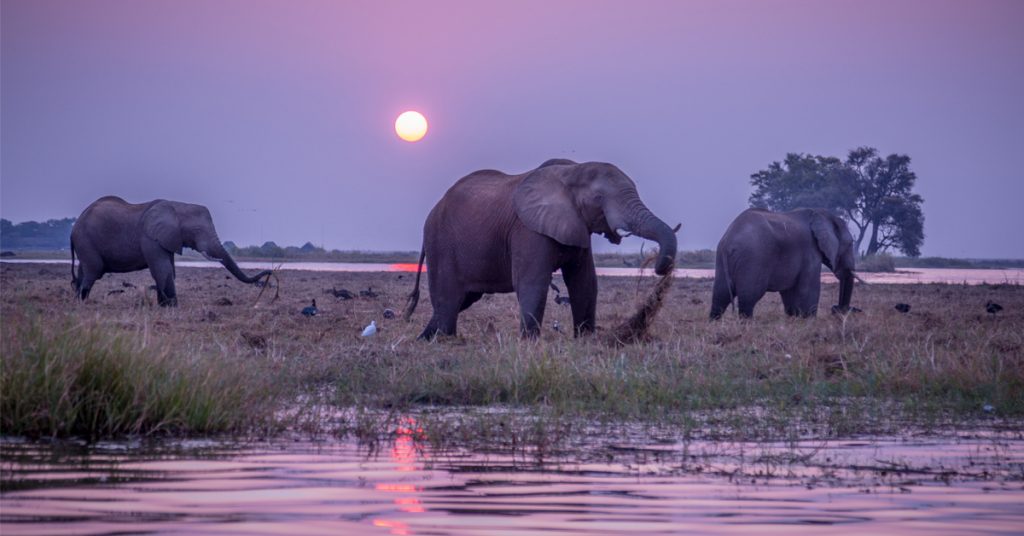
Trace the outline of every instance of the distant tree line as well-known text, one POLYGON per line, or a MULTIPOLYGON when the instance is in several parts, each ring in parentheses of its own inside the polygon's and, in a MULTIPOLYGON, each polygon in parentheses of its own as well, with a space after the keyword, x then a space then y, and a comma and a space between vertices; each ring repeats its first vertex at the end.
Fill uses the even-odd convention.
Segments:
POLYGON ((817 207, 830 209, 844 216, 856 229, 854 233, 857 251, 867 256, 891 249, 899 250, 909 257, 919 257, 924 238, 923 197, 913 192, 916 175, 910 168, 910 156, 891 154, 883 159, 874 148, 861 147, 850 151, 845 161, 832 157, 789 153, 783 162, 773 162, 768 168, 750 175, 754 190, 749 201, 752 207, 783 211, 804 207, 817 207))
POLYGON ((235 257, 283 258, 327 256, 328 252, 324 248, 313 245, 311 242, 307 242, 301 247, 290 246, 284 247, 278 246, 274 241, 267 241, 261 246, 256 246, 238 247, 233 241, 227 241, 223 244, 228 253, 235 257))
POLYGON ((43 222, 30 221, 14 224, 6 219, 0 219, 0 249, 9 250, 40 250, 69 249, 71 228, 76 218, 65 218, 63 219, 53 219, 43 222))

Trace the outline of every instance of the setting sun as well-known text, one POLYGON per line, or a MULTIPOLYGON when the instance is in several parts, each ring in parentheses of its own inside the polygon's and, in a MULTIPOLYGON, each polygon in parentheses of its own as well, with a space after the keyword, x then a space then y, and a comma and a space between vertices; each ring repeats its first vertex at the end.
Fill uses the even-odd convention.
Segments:
POLYGON ((399 115, 395 122, 395 130, 398 136, 402 139, 409 142, 416 142, 423 138, 427 132, 428 126, 426 119, 422 114, 416 111, 406 111, 399 115))

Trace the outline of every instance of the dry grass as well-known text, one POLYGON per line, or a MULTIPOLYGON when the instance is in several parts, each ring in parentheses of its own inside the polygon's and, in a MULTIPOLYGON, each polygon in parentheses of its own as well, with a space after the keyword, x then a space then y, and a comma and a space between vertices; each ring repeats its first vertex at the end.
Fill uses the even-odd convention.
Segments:
MULTIPOLYGON (((540 340, 521 341, 514 295, 487 296, 460 316, 459 338, 429 343, 414 340, 431 314, 428 293, 408 324, 399 318, 415 274, 280 272, 280 299, 253 307, 260 289, 240 284, 220 269, 179 269, 178 279, 179 308, 155 308, 147 272, 108 276, 98 282, 88 303, 73 300, 66 266, 4 265, 0 268, 0 312, 3 316, 4 367, 11 366, 12 323, 35 323, 60 332, 68 315, 77 322, 95 322, 153 344, 166 344, 181 356, 196 356, 231 367, 247 366, 296 398, 319 394, 329 403, 373 409, 406 408, 430 405, 511 405, 557 412, 682 421, 699 412, 762 407, 746 421, 730 421, 729 426, 741 428, 757 421, 784 428, 798 415, 815 415, 834 430, 857 431, 875 411, 916 417, 980 414, 982 404, 993 404, 996 416, 1024 415, 1024 287, 1013 285, 858 285, 852 302, 864 313, 799 320, 786 317, 776 294, 759 303, 753 320, 741 321, 731 313, 715 324, 707 321, 711 285, 709 280, 681 279, 661 289, 661 308, 640 344, 612 348, 601 342, 608 333, 599 327, 621 325, 643 304, 657 280, 601 277, 598 311, 599 336, 579 340, 550 328, 555 320, 571 326, 570 308, 549 302, 540 340), (359 291, 371 287, 379 296, 340 301, 325 291, 333 287, 359 291), (309 319, 298 312, 315 297, 321 313, 309 319), (376 337, 365 339, 359 333, 373 319, 381 329, 376 337), (997 316, 985 313, 984 304, 992 299, 1005 307, 997 316), (892 308, 898 301, 913 305, 910 314, 901 314, 892 308), (393 309, 396 319, 385 319, 384 309, 393 309)), ((824 286, 821 309, 827 311, 837 296, 837 285, 824 286)))

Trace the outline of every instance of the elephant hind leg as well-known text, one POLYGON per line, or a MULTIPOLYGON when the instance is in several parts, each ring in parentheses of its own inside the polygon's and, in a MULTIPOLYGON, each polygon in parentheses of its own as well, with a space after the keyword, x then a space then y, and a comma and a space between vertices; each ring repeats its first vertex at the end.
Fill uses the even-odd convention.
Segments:
POLYGON ((80 254, 77 277, 73 280, 74 290, 79 299, 83 301, 87 299, 90 293, 92 287, 96 281, 102 278, 103 272, 99 267, 99 263, 91 260, 87 262, 80 254))
POLYGON ((737 308, 739 316, 745 318, 751 318, 753 315, 753 311, 755 306, 765 294, 764 290, 759 292, 740 292, 737 297, 737 308))
POLYGON ((80 300, 85 301, 88 297, 92 287, 96 280, 100 278, 94 274, 84 269, 80 265, 78 277, 75 282, 75 291, 80 300))
POLYGON ((715 320, 720 319, 723 314, 733 302, 733 294, 725 277, 716 274, 713 287, 711 310, 709 316, 711 320, 715 320))
POLYGON ((430 340, 439 334, 449 336, 455 336, 457 333, 457 320, 458 312, 449 306, 448 308, 440 309, 435 308, 433 315, 427 325, 418 337, 419 340, 430 340))
POLYGON ((418 339, 425 340, 429 340, 435 337, 439 333, 443 335, 452 336, 456 335, 457 331, 457 319, 459 312, 463 311, 482 298, 483 293, 479 292, 469 292, 464 294, 463 299, 461 300, 457 309, 448 304, 443 300, 435 306, 433 315, 424 330, 418 337, 418 339))

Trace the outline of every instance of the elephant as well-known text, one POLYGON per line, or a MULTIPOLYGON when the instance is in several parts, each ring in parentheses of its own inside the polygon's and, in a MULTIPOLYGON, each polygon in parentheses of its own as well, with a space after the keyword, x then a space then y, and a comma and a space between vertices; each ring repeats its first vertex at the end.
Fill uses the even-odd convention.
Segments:
POLYGON ((513 175, 490 169, 473 172, 457 181, 431 210, 424 225, 422 246, 414 289, 404 315, 407 322, 419 299, 420 278, 425 258, 433 314, 419 338, 432 340, 438 333, 455 336, 458 315, 486 294, 515 292, 519 303, 521 332, 524 337, 536 338, 542 324, 548 290, 554 270, 561 270, 568 291, 575 337, 594 331, 598 288, 591 244, 591 233, 600 233, 615 245, 621 243, 620 229, 656 241, 661 249, 654 269, 660 276, 669 272, 674 263, 677 246, 675 231, 657 217, 641 202, 634 182, 613 164, 595 162, 579 163, 564 159, 551 159, 529 172, 513 175))
POLYGON ((850 310, 855 270, 853 239, 844 220, 827 210, 801 208, 786 213, 753 208, 744 211, 732 222, 718 244, 710 316, 712 320, 718 319, 736 297, 740 317, 752 317, 755 304, 769 291, 780 292, 786 315, 807 317, 816 315, 821 285, 821 264, 828 266, 840 281, 839 303, 832 311, 845 312, 850 310))
POLYGON ((183 246, 192 248, 221 263, 240 281, 251 285, 272 272, 265 270, 251 277, 242 272, 223 246, 216 232, 209 210, 201 205, 158 199, 147 203, 133 204, 115 196, 107 196, 99 199, 88 206, 74 223, 71 233, 72 284, 81 300, 86 300, 94 283, 106 273, 124 273, 148 268, 155 281, 159 305, 164 306, 176 306, 174 253, 181 254, 183 246), (76 252, 79 260, 77 277, 75 273, 76 252))

